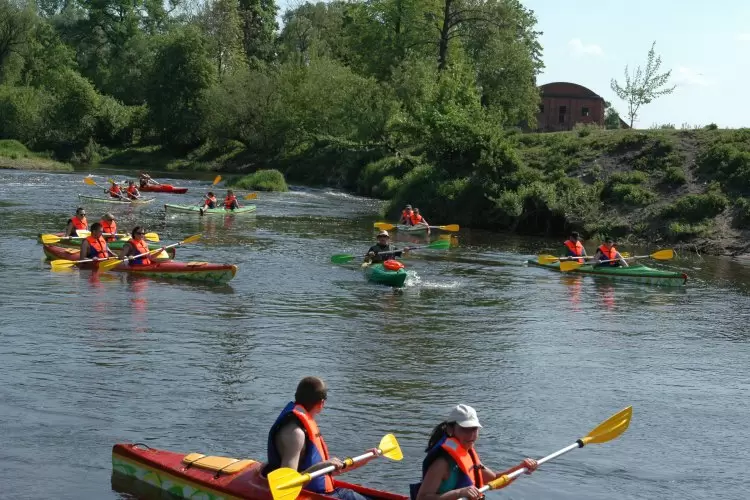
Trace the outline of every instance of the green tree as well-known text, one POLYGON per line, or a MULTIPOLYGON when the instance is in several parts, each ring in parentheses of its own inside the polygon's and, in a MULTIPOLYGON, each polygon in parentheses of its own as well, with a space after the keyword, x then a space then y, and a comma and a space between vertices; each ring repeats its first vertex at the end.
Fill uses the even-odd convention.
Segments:
POLYGON ((628 103, 628 114, 631 129, 642 105, 648 104, 660 96, 672 94, 676 87, 666 87, 671 74, 671 70, 660 74, 661 57, 655 55, 655 40, 648 53, 646 66, 645 70, 638 66, 631 76, 628 66, 625 67, 625 86, 621 86, 615 79, 611 79, 611 88, 619 98, 628 103))
POLYGON ((604 124, 606 129, 619 129, 620 127, 621 118, 619 114, 609 101, 605 101, 604 105, 605 109, 604 124))
POLYGON ((242 21, 243 43, 247 58, 251 65, 256 66, 260 63, 272 61, 275 57, 276 32, 278 28, 276 17, 278 8, 274 0, 239 0, 239 14, 242 21))
POLYGON ((243 46, 242 22, 238 10, 239 0, 216 0, 207 6, 202 17, 202 24, 210 44, 210 51, 217 70, 217 74, 220 80, 229 72, 235 71, 245 66, 246 61, 243 46))
POLYGON ((11 58, 15 55, 17 62, 22 57, 30 38, 31 32, 35 23, 35 14, 31 8, 22 4, 17 4, 9 0, 0 0, 0 82, 9 81, 11 77, 11 58))

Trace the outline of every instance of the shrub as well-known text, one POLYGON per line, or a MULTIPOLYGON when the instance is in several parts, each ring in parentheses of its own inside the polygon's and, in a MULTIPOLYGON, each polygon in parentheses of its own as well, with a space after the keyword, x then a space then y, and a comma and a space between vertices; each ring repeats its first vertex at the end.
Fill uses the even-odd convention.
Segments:
POLYGON ((242 189, 265 191, 275 191, 284 192, 289 190, 286 182, 282 173, 277 170, 259 170, 251 174, 243 177, 234 183, 233 186, 242 189))
POLYGON ((661 180, 661 184, 668 186, 677 186, 682 185, 686 183, 686 175, 683 168, 675 166, 671 166, 666 169, 663 176, 661 180))
POLYGON ((663 210, 662 215, 666 217, 678 219, 689 222, 694 223, 702 221, 708 218, 712 218, 720 214, 727 208, 729 201, 724 195, 718 192, 710 192, 700 195, 692 194, 683 196, 663 210))
POLYGON ((677 222, 671 222, 668 227, 668 233, 670 238, 675 241, 680 241, 690 239, 696 237, 706 237, 710 235, 712 227, 711 223, 705 223, 693 224, 677 222))
POLYGON ((735 226, 741 228, 750 228, 750 200, 746 198, 741 197, 736 200, 734 205, 735 209, 734 219, 733 221, 735 226))
POLYGON ((632 171, 630 172, 616 172, 611 175, 609 182, 612 184, 641 184, 645 183, 648 179, 648 175, 646 173, 639 171, 632 171))
POLYGON ((718 128, 717 124, 713 123, 710 123, 703 128, 706 130, 717 130, 718 128))

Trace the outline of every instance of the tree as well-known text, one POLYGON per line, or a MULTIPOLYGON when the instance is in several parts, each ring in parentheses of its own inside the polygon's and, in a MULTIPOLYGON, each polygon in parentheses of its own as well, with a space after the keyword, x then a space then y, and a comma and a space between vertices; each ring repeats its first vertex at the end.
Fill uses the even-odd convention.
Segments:
POLYGON ((227 72, 235 71, 244 66, 246 61, 243 46, 242 22, 239 15, 238 8, 239 4, 238 0, 216 0, 206 7, 202 20, 202 24, 210 43, 210 51, 215 62, 220 81, 227 72))
POLYGON ((35 14, 30 8, 15 4, 9 0, 0 0, 0 82, 8 78, 8 63, 12 55, 22 56, 30 37, 35 21, 35 14))
POLYGON ((676 86, 666 87, 671 74, 671 70, 664 73, 658 74, 661 64, 661 57, 655 55, 655 40, 648 53, 645 71, 639 65, 631 76, 627 65, 625 69, 625 87, 620 86, 615 79, 611 79, 611 88, 619 98, 628 103, 628 115, 631 129, 641 106, 648 104, 660 96, 669 95, 675 90, 676 86))
POLYGON ((242 21, 243 41, 247 59, 252 66, 257 66, 258 62, 271 62, 275 56, 275 45, 277 25, 276 20, 277 7, 274 0, 239 0, 239 14, 242 21))
POLYGON ((619 114, 614 108, 608 107, 605 112, 604 123, 606 129, 620 129, 620 123, 621 119, 619 114))

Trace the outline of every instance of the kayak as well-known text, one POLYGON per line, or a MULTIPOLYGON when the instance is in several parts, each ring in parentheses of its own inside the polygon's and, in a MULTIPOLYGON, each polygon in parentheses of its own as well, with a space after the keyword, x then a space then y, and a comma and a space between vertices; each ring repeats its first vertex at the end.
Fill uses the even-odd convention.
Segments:
POLYGON ((364 274, 366 279, 371 282, 397 287, 401 287, 403 286, 407 276, 406 270, 402 268, 395 271, 386 269, 382 264, 370 264, 364 267, 364 274))
POLYGON ((79 194, 78 196, 81 202, 87 202, 104 203, 137 205, 146 204, 153 202, 155 198, 146 199, 128 200, 117 198, 102 198, 91 196, 83 195, 79 194))
MULTIPOLYGON (((207 456, 196 453, 185 454, 152 448, 142 444, 118 443, 113 446, 112 453, 113 476, 118 475, 146 483, 156 488, 167 491, 176 498, 194 499, 198 498, 207 500, 234 499, 273 500, 267 480, 261 473, 265 466, 263 462, 250 459, 237 459, 215 456, 207 456)), ((334 487, 351 489, 373 499, 392 500, 409 500, 406 496, 373 489, 339 480, 334 477, 334 487)), ((302 490, 297 498, 301 500, 333 500, 335 497, 302 490)))
POLYGON ((176 187, 169 184, 162 184, 156 185, 150 184, 150 185, 139 187, 139 191, 144 192, 159 192, 166 193, 183 194, 187 192, 189 188, 180 187, 176 187))
POLYGON ((395 229, 400 233, 419 234, 425 234, 429 233, 429 226, 426 224, 419 224, 417 225, 395 225, 395 229))
MULTIPOLYGON (((632 265, 628 267, 608 266, 594 267, 593 265, 587 264, 577 268, 569 273, 576 274, 581 274, 620 280, 624 280, 646 284, 677 287, 675 286, 685 286, 688 276, 684 273, 655 269, 644 265, 632 265)), ((559 262, 547 264, 541 264, 535 260, 528 260, 529 265, 548 269, 553 271, 560 272, 560 266, 559 262)))
MULTIPOLYGON (((54 244, 61 247, 79 249, 84 238, 77 238, 63 239, 54 244)), ((124 245, 128 240, 124 239, 119 239, 108 243, 109 248, 114 251, 118 251, 122 249, 124 245)), ((174 259, 176 252, 176 247, 166 249, 166 251, 170 259, 174 259)), ((158 250, 162 245, 152 243, 148 243, 148 250, 158 250)), ((39 233, 38 242, 43 244, 42 235, 39 233)), ((63 237, 63 233, 58 233, 55 236, 63 237)))
MULTIPOLYGON (((256 209, 256 205, 247 205, 234 210, 226 210, 223 208, 205 209, 203 212, 204 215, 244 215, 254 213, 256 209)), ((201 214, 200 206, 194 205, 182 205, 164 204, 165 211, 169 211, 181 213, 190 213, 201 214)))
MULTIPOLYGON (((215 264, 204 262, 180 262, 169 260, 160 260, 151 264, 145 265, 129 265, 124 262, 113 268, 109 271, 126 272, 135 276, 141 276, 157 278, 167 278, 216 283, 226 283, 234 277, 237 271, 237 266, 228 264, 215 264)), ((53 260, 58 259, 75 260, 80 251, 51 245, 43 245, 44 252, 48 259, 53 260)), ((88 262, 75 267, 86 269, 94 269, 99 265, 94 262, 88 262)))

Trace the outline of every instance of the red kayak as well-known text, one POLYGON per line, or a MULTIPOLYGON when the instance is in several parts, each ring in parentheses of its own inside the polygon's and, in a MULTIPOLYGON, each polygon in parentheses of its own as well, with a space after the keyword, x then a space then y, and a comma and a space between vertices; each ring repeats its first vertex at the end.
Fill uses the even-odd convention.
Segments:
MULTIPOLYGON (((129 265, 124 262, 109 270, 117 272, 126 272, 132 275, 159 278, 168 278, 215 283, 225 283, 231 280, 236 274, 238 266, 227 264, 214 264, 206 262, 179 262, 171 260, 159 260, 147 265, 129 265)), ((78 260, 79 250, 50 245, 43 245, 44 252, 49 260, 63 259, 68 260, 78 260)), ((94 269, 99 265, 93 261, 75 266, 84 269, 94 269)))
MULTIPOLYGON (((156 449, 140 444, 115 444, 112 451, 113 472, 151 485, 169 492, 178 498, 188 498, 273 500, 266 478, 261 475, 264 463, 250 459, 237 460, 232 458, 213 456, 205 456, 197 453, 185 454, 156 449)), ((334 486, 352 489, 373 499, 392 500, 409 500, 404 496, 341 481, 334 478, 334 486)), ((335 497, 303 491, 297 498, 301 500, 330 500, 335 497)))
POLYGON ((189 188, 180 187, 176 187, 169 184, 160 184, 156 185, 152 184, 142 187, 138 187, 139 191, 144 192, 158 192, 179 194, 183 194, 187 192, 189 188))

